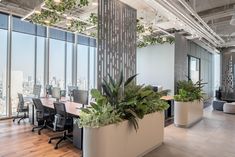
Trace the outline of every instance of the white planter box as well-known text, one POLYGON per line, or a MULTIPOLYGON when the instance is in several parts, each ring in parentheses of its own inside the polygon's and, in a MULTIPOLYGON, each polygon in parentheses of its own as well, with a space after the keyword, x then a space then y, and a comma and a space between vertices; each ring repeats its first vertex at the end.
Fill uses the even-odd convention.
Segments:
POLYGON ((118 124, 114 124, 106 126, 99 128, 84 128, 83 151, 83 156, 86 157, 138 157, 142 156, 156 148, 161 145, 163 141, 164 131, 164 112, 156 112, 151 114, 146 115, 143 119, 138 121, 139 127, 138 131, 136 132, 133 126, 129 125, 128 121, 124 121, 118 124))
POLYGON ((202 119, 203 115, 203 105, 202 101, 184 102, 179 102, 175 101, 174 106, 174 123, 176 126, 183 127, 190 127, 202 119))

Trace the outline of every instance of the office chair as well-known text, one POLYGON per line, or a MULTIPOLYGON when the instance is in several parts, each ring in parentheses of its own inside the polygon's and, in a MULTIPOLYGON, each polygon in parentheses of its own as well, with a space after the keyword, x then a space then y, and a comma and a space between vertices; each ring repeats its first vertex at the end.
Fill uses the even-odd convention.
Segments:
POLYGON ((88 101, 89 97, 88 99, 89 96, 88 91, 82 90, 73 90, 73 94, 74 102, 79 103, 83 105, 83 107, 86 105, 88 105, 88 101))
POLYGON ((69 116, 68 115, 66 111, 65 104, 56 102, 55 104, 54 102, 55 113, 56 113, 54 118, 53 127, 53 131, 58 132, 63 132, 63 136, 59 136, 50 138, 48 142, 48 143, 52 143, 50 142, 55 139, 59 139, 59 140, 56 144, 54 148, 57 149, 58 149, 58 145, 63 141, 67 139, 71 141, 72 135, 68 135, 73 131, 73 118, 69 116))
POLYGON ((48 126, 51 121, 52 123, 51 117, 50 119, 51 114, 49 110, 43 106, 43 105, 40 99, 36 98, 34 98, 33 100, 32 98, 36 111, 36 119, 38 123, 38 126, 36 126, 32 128, 32 132, 34 132, 35 129, 39 129, 38 132, 39 135, 41 135, 41 130, 45 129, 46 127, 47 129, 47 124, 48 126))
POLYGON ((28 118, 28 113, 29 109, 28 111, 28 106, 25 106, 24 99, 22 94, 18 93, 18 98, 19 100, 17 108, 17 115, 13 120, 14 123, 16 119, 21 118, 18 120, 18 124, 20 124, 20 121, 25 119, 28 118), (21 113, 25 114, 22 116, 24 117, 21 116, 20 118, 19 115, 21 113))

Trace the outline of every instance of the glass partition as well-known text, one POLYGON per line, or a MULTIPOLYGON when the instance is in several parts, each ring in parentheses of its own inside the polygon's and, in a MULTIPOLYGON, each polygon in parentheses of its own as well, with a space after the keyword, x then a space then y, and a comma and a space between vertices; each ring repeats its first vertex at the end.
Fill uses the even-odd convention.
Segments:
POLYGON ((7 115, 6 95, 6 74, 7 56, 7 30, 0 29, 0 117, 6 117, 7 115))
POLYGON ((189 67, 189 78, 195 83, 200 80, 200 59, 195 57, 189 56, 188 55, 189 67))

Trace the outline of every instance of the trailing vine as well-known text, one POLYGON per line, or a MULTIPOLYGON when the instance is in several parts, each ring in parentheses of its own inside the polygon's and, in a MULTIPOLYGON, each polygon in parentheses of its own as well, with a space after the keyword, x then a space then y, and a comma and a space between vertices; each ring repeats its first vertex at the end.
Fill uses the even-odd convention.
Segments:
POLYGON ((137 39, 138 37, 137 46, 140 48, 145 47, 149 45, 162 44, 166 43, 170 43, 170 44, 174 43, 175 40, 174 37, 167 37, 153 36, 154 31, 152 25, 151 25, 147 27, 146 27, 142 24, 141 24, 140 19, 142 20, 144 19, 142 18, 138 19, 137 20, 137 24, 136 28, 137 32, 137 39))
POLYGON ((173 44, 175 42, 175 38, 173 37, 160 37, 156 36, 158 37, 150 36, 144 36, 143 39, 144 40, 138 41, 137 45, 140 49, 141 48, 145 47, 149 45, 161 44, 168 43, 173 44))
POLYGON ((71 20, 71 25, 67 28, 71 31, 76 31, 80 33, 81 33, 86 30, 87 24, 87 23, 77 20, 71 20))
POLYGON ((98 25, 98 18, 97 14, 93 13, 91 13, 89 17, 88 23, 89 22, 96 26, 98 25))
POLYGON ((54 11, 61 12, 59 13, 64 13, 64 12, 72 9, 76 7, 77 6, 81 8, 81 7, 86 6, 90 3, 89 2, 88 0, 61 0, 61 2, 59 3, 57 3, 53 0, 44 0, 45 3, 49 10, 50 9, 54 11))

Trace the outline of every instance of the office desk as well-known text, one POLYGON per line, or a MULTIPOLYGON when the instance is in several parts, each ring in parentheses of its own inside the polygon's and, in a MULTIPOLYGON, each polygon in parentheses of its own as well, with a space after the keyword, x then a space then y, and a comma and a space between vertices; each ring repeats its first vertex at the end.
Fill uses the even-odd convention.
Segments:
MULTIPOLYGON (((66 110, 67 113, 74 117, 74 120, 78 118, 81 110, 78 108, 80 108, 84 105, 78 103, 67 101, 66 102, 65 98, 62 98, 62 100, 60 102, 65 104, 66 110)), ((73 127, 73 142, 74 146, 80 149, 82 149, 83 131, 83 129, 78 127, 77 124, 74 124, 73 127)), ((36 112, 34 108, 34 105, 31 103, 29 107, 29 114, 30 123, 33 125, 38 125, 36 121, 36 112)), ((41 98, 42 103, 45 107, 49 108, 54 109, 54 105, 55 99, 53 98, 41 98)))
MULTIPOLYGON (((60 102, 65 104, 66 110, 66 112, 76 117, 80 117, 79 116, 81 110, 78 108, 80 108, 84 105, 81 104, 69 101, 65 100, 67 99, 62 99, 60 102)), ((54 104, 52 104, 56 101, 55 100, 54 98, 41 98, 42 104, 46 107, 54 109, 54 104)))

